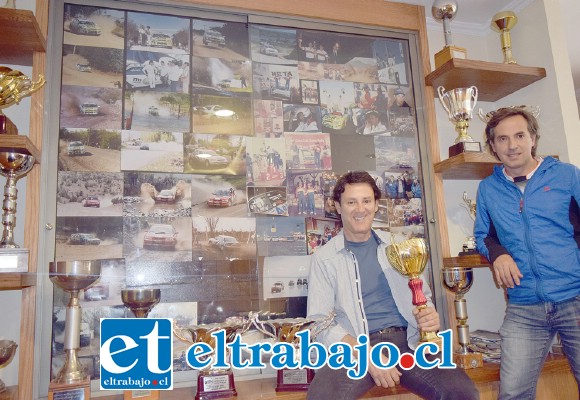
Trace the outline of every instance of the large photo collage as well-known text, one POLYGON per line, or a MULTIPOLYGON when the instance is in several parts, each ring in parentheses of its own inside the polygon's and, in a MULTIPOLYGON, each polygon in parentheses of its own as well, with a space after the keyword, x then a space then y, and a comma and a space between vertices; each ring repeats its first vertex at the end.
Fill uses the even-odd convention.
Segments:
MULTIPOLYGON (((55 261, 103 260, 102 278, 81 296, 83 311, 80 357, 95 379, 98 375, 98 322, 101 317, 131 317, 121 301, 120 290, 126 287, 160 287, 162 300, 155 311, 187 325, 220 322, 233 315, 263 308, 290 317, 304 316, 308 284, 308 258, 342 229, 331 194, 338 177, 349 170, 367 170, 383 192, 375 220, 377 228, 408 236, 424 236, 424 225, 418 136, 408 42, 402 39, 250 24, 69 4, 64 5, 58 158, 57 209, 55 261)), ((53 370, 62 362, 62 334, 67 296, 57 291, 54 306, 53 370)), ((183 348, 182 344, 175 349, 176 361, 183 348)))

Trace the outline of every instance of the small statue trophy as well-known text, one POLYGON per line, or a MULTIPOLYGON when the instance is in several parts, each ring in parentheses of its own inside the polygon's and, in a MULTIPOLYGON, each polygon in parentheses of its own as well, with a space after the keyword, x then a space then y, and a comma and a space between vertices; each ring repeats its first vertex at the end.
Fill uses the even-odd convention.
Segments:
MULTIPOLYGON (((121 292, 121 296, 123 304, 132 311, 136 318, 146 318, 151 310, 160 300, 161 289, 133 288, 131 289, 123 289, 121 292)), ((123 399, 126 400, 136 399, 145 400, 158 400, 160 396, 159 390, 153 390, 144 389, 140 390, 125 390, 123 399)))
POLYGON ((467 323, 468 316, 467 311, 466 301, 463 296, 468 292, 473 282, 473 272, 472 268, 455 267, 450 268, 444 268, 442 272, 444 285, 450 292, 455 293, 454 303, 457 323, 457 334, 459 346, 459 350, 454 353, 454 360, 460 368, 467 369, 475 368, 483 366, 483 353, 473 352, 469 349, 470 341, 469 325, 467 323))
POLYGON ((439 68, 448 61, 454 58, 466 59, 466 49, 459 47, 453 45, 450 24, 451 20, 455 18, 458 8, 457 0, 435 0, 432 7, 432 14, 435 19, 443 22, 445 42, 445 47, 434 55, 435 63, 435 68, 439 68))
POLYGON ((90 379, 78 358, 78 352, 80 348, 81 310, 79 299, 79 291, 88 287, 100 278, 101 270, 101 260, 92 260, 90 261, 69 261, 51 262, 49 268, 51 282, 70 294, 70 299, 66 309, 64 348, 66 355, 65 363, 55 379, 50 382, 48 396, 49 400, 79 399, 86 400, 90 399, 90 379))
MULTIPOLYGON (((462 251, 457 255, 462 256, 477 254, 475 238, 473 235, 469 235, 466 239, 462 246, 462 251)), ((463 192, 463 203, 460 205, 468 211, 469 215, 473 221, 475 221, 476 213, 476 202, 468 197, 467 192, 463 192)))

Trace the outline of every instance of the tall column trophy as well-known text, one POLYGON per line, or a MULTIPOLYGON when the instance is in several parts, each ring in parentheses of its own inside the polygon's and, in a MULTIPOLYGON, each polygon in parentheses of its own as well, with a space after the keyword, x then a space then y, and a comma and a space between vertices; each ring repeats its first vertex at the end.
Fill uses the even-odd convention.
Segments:
MULTIPOLYGON (((4 367, 11 362, 16 352, 18 345, 14 341, 10 340, 0 340, 0 368, 4 367)), ((3 381, 0 378, 0 394, 5 391, 6 391, 6 387, 3 381)))
MULTIPOLYGON (((123 289, 121 292, 121 296, 123 304, 132 311, 136 318, 146 318, 151 310, 160 300, 161 289, 135 288, 131 289, 123 289)), ((124 390, 124 400, 138 399, 145 400, 158 400, 160 395, 159 390, 150 390, 145 389, 141 390, 124 390)))
POLYGON ((0 242, 0 272, 28 272, 28 249, 22 249, 14 241, 13 232, 16 222, 17 180, 26 175, 32 168, 35 162, 38 162, 39 154, 36 158, 28 149, 21 146, 23 137, 17 135, 17 130, 13 123, 3 114, 1 110, 19 102, 22 97, 28 96, 42 87, 45 82, 41 74, 37 82, 33 82, 26 76, 19 71, 13 70, 7 67, 0 66, 0 174, 6 178, 6 183, 4 187, 4 194, 2 222, 3 228, 2 238, 0 242))
POLYGON ((469 126, 469 122, 472 117, 472 113, 478 98, 478 89, 474 86, 463 88, 456 88, 447 92, 443 86, 439 86, 437 92, 441 103, 448 115, 450 120, 455 124, 455 128, 458 133, 458 135, 454 142, 455 144, 449 147, 449 157, 465 152, 481 152, 481 144, 477 142, 468 134, 467 130, 469 126))
POLYGON ((467 369, 477 368, 483 366, 483 353, 473 352, 469 349, 470 341, 469 325, 467 323, 468 316, 467 311, 466 301, 463 296, 468 292, 473 282, 473 272, 472 268, 455 267, 444 268, 442 272, 444 286, 451 292, 455 294, 454 304, 457 323, 457 333, 459 348, 454 354, 454 360, 460 368, 467 369))
MULTIPOLYGON (((398 243, 393 243, 387 246, 386 253, 388 259, 391 265, 400 273, 409 279, 408 285, 412 292, 412 304, 418 308, 423 309, 427 307, 427 299, 424 294, 422 289, 423 283, 421 276, 425 269, 429 257, 429 253, 424 239, 420 238, 411 238, 398 243)), ((435 332, 425 331, 420 331, 420 342, 429 342, 436 343, 441 349, 441 339, 435 332)))
MULTIPOLYGON (((215 350, 215 339, 211 334, 223 329, 226 333, 226 342, 229 343, 235 339, 236 334, 245 332, 248 327, 248 321, 236 318, 231 318, 222 323, 204 324, 194 326, 182 327, 174 327, 174 334, 181 340, 190 344, 205 342, 215 350)), ((212 400, 237 396, 233 372, 230 368, 226 369, 210 367, 199 371, 195 400, 212 400)))
POLYGON ((458 8, 458 4, 456 0, 435 0, 432 6, 432 14, 435 20, 442 21, 444 30, 445 46, 443 49, 436 53, 434 57, 435 61, 435 68, 439 68, 448 61, 453 58, 466 59, 466 49, 459 47, 453 45, 450 24, 451 20, 453 20, 457 13, 458 8))
MULTIPOLYGON (((298 338, 296 334, 305 330, 310 330, 310 337, 313 341, 318 334, 329 326, 333 321, 335 314, 333 313, 325 318, 320 320, 301 318, 289 318, 273 320, 269 320, 255 323, 257 329, 268 336, 275 338, 278 341, 293 344, 296 349, 298 346, 298 338)), ((299 369, 291 369, 285 368, 277 371, 277 381, 276 392, 295 391, 307 391, 314 377, 315 371, 309 368, 299 369)))
POLYGON ((492 17, 491 27, 495 31, 500 33, 501 42, 504 59, 503 63, 510 64, 518 64, 515 60, 512 55, 511 42, 510 30, 517 24, 517 18, 513 11, 504 11, 496 14, 492 17))
POLYGON ((101 260, 92 260, 88 261, 70 261, 50 262, 49 271, 51 281, 71 296, 66 309, 64 347, 66 358, 63 367, 49 386, 48 400, 73 399, 86 400, 90 399, 90 379, 78 358, 78 352, 80 348, 80 327, 82 314, 79 302, 79 293, 99 279, 101 272, 101 260))

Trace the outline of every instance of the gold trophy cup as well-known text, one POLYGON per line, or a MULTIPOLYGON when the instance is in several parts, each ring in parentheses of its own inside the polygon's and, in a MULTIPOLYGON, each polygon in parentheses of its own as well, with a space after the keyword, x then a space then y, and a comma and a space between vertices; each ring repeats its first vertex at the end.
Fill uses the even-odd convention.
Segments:
POLYGON ((463 296, 468 292, 473 282, 473 272, 472 268, 455 267, 444 268, 442 272, 443 284, 449 291, 455 294, 454 304, 457 322, 457 334, 459 346, 459 350, 454 353, 454 360, 460 368, 467 369, 481 367, 483 364, 483 354, 476 352, 469 351, 470 338, 469 327, 467 323, 468 316, 467 311, 466 301, 463 296))
MULTIPOLYGON (((393 243, 388 246, 386 250, 387 257, 391 265, 400 273, 409 279, 408 285, 411 290, 413 295, 412 304, 418 308, 423 309, 427 307, 427 299, 424 294, 422 289, 423 283, 421 276, 426 266, 429 257, 429 253, 424 239, 418 238, 412 238, 399 243, 393 243)), ((420 331, 420 342, 432 342, 437 344, 441 349, 441 338, 434 332, 420 331)))
MULTIPOLYGON (((161 289, 135 288, 132 289, 123 289, 121 292, 121 298, 124 305, 132 311, 136 318, 146 318, 151 310, 160 301, 161 289)), ((124 390, 124 400, 138 399, 145 400, 158 400, 160 395, 159 390, 141 389, 143 390, 124 390)))
POLYGON ((456 0, 435 0, 432 6, 432 14, 435 20, 442 21, 444 30, 445 46, 443 49, 436 53, 434 57, 435 61, 435 68, 439 68, 448 61, 453 58, 466 59, 466 49, 459 47, 453 45, 450 26, 450 22, 455 18, 458 8, 458 4, 456 0))
MULTIPOLYGON (((11 362, 16 352, 18 345, 14 341, 8 340, 0 340, 0 368, 4 367, 11 362)), ((6 391, 6 387, 3 381, 0 378, 0 393, 6 391)))
POLYGON ((0 134, 4 133, 17 134, 17 130, 13 123, 3 114, 1 110, 14 104, 18 104, 22 98, 30 95, 41 88, 46 83, 44 78, 41 74, 36 82, 34 82, 21 72, 4 66, 0 66, 0 134))
MULTIPOLYGON (((220 330, 225 330, 226 342, 228 343, 234 340, 237 334, 245 332, 249 326, 249 322, 244 319, 231 318, 222 323, 204 324, 194 326, 182 327, 174 327, 174 334, 181 340, 187 343, 191 344, 204 342, 215 349, 215 339, 211 334, 220 330)), ((199 371, 195 400, 211 400, 230 397, 237 396, 233 372, 231 369, 224 369, 211 367, 199 371)))
POLYGON ((511 42, 510 30, 517 24, 517 18, 513 11, 504 11, 496 14, 492 17, 491 27, 495 31, 500 33, 501 42, 504 59, 503 63, 512 64, 518 64, 515 60, 512 55, 511 42))
POLYGON ((481 152, 481 144, 475 141, 467 132, 472 115, 473 110, 477 101, 478 95, 478 89, 474 86, 463 88, 455 88, 447 92, 443 86, 439 86, 437 90, 438 96, 443 107, 447 113, 450 120, 455 124, 455 128, 458 133, 453 145, 449 147, 449 158, 463 152, 481 152))
MULTIPOLYGON (((327 317, 319 321, 314 319, 300 318, 291 318, 268 320, 254 324, 260 331, 268 336, 275 338, 279 342, 286 342, 298 347, 298 338, 295 334, 308 329, 311 333, 310 337, 313 341, 319 333, 330 325, 334 318, 334 312, 327 317)), ((299 369, 291 369, 285 368, 277 371, 277 381, 276 392, 295 391, 307 391, 314 377, 314 370, 309 368, 299 369)))
POLYGON ((49 266, 50 279, 54 284, 70 294, 70 299, 66 309, 64 347, 66 358, 63 367, 49 386, 49 400, 62 397, 90 399, 90 379, 78 358, 78 351, 80 347, 80 327, 82 314, 79 302, 79 293, 99 279, 101 272, 101 260, 91 260, 89 261, 69 261, 51 262, 49 266))

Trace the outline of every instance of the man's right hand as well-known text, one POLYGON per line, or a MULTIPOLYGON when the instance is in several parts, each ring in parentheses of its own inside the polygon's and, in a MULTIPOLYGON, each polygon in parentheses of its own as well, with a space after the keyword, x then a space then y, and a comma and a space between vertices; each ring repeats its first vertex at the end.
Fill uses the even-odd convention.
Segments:
POLYGON ((507 254, 503 254, 496 259, 493 264, 493 268, 496 279, 501 285, 511 288, 514 288, 514 285, 520 285, 520 280, 523 276, 520 271, 515 262, 511 256, 507 254))
MULTIPOLYGON (((400 381, 401 372, 395 367, 387 369, 381 369, 376 366, 371 362, 368 370, 376 385, 387 388, 390 387, 395 387, 400 381)), ((386 364, 388 361, 387 357, 381 353, 382 364, 386 364)))

